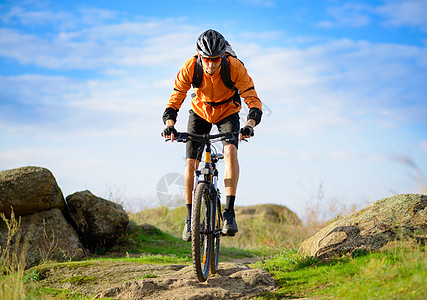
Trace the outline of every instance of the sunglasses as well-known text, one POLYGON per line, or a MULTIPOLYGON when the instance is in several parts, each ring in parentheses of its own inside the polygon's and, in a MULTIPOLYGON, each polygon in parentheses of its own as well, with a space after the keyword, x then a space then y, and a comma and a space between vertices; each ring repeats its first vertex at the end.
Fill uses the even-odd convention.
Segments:
POLYGON ((221 61, 222 57, 221 56, 219 57, 210 58, 208 57, 202 57, 202 59, 205 63, 214 62, 212 63, 217 63, 221 61))

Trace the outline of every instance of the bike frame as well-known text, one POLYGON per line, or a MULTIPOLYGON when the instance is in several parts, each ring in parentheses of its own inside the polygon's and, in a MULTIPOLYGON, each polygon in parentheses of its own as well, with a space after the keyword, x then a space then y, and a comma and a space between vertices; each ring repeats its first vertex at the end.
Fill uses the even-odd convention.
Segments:
POLYGON ((185 133, 178 133, 176 139, 179 142, 187 142, 190 140, 196 140, 202 143, 205 152, 203 164, 201 168, 195 171, 194 199, 199 202, 193 203, 192 228, 194 229, 192 235, 197 242, 192 239, 193 265, 195 268, 196 275, 200 281, 204 281, 208 278, 209 268, 212 274, 216 272, 218 265, 218 259, 220 243, 220 237, 222 233, 221 223, 223 219, 221 212, 220 193, 217 186, 219 173, 217 169, 217 162, 225 156, 212 153, 212 143, 218 140, 232 141, 237 139, 238 132, 222 133, 213 135, 207 134, 203 135, 199 135, 183 132, 185 133), (198 228, 200 215, 200 205, 204 205, 207 212, 206 217, 206 226, 202 229, 198 228), (200 253, 198 247, 203 246, 203 258, 198 257, 200 253), (201 190, 205 190, 206 196, 200 196, 201 190), (203 198, 205 202, 200 202, 203 198), (195 213, 199 217, 194 217, 195 213), (200 239, 203 240, 199 245, 200 239), (196 190, 199 191, 197 196, 196 190))
POLYGON ((183 132, 185 133, 178 133, 176 140, 179 142, 186 142, 191 139, 199 141, 204 145, 205 151, 204 163, 204 167, 199 170, 195 171, 196 178, 194 186, 195 188, 199 182, 203 182, 214 185, 212 187, 214 191, 217 191, 218 177, 218 171, 216 167, 217 162, 225 156, 222 155, 218 157, 216 154, 212 154, 211 151, 213 140, 223 140, 230 141, 237 138, 238 132, 222 133, 217 134, 213 135, 208 134, 202 135, 193 134, 183 132), (200 180, 201 175, 203 175, 203 181, 200 180))
MULTIPOLYGON (((195 178, 194 191, 198 184, 202 182, 209 184, 210 190, 210 196, 209 198, 212 203, 208 203, 211 207, 211 220, 215 219, 216 215, 216 210, 218 205, 217 201, 219 201, 219 191, 217 187, 218 185, 218 177, 219 173, 216 167, 217 162, 224 157, 223 155, 219 156, 211 153, 212 142, 208 134, 204 141, 205 145, 205 149, 204 164, 203 168, 195 171, 195 178), (203 175, 203 180, 200 180, 201 175, 203 175)), ((206 234, 214 233, 215 238, 222 234, 222 229, 215 230, 215 228, 210 228, 206 234)), ((210 225, 215 225, 214 223, 210 225)))

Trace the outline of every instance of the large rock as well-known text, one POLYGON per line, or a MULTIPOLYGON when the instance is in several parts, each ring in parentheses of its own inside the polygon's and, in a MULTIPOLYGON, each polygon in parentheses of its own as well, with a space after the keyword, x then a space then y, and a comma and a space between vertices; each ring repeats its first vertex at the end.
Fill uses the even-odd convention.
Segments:
POLYGON ((12 206, 16 216, 31 214, 44 210, 55 208, 59 208, 65 212, 65 203, 63 195, 54 177, 50 171, 43 167, 25 167, 3 171, 0 172, 0 212, 4 213, 6 216, 10 216, 12 206))
MULTIPOLYGON (((46 210, 33 214, 16 217, 16 221, 20 220, 20 226, 18 232, 13 236, 10 250, 12 254, 19 258, 21 262, 26 262, 26 267, 33 266, 41 262, 44 262, 50 259, 65 260, 70 258, 75 259, 79 259, 84 256, 85 251, 74 228, 67 222, 61 210, 57 208, 46 210)), ((4 238, 0 238, 0 248, 6 249, 6 238, 8 235, 8 229, 4 221, 0 219, 0 233, 4 238)))
POLYGON ((365 251, 369 251, 379 249, 385 245, 390 241, 403 238, 412 238, 425 241, 427 230, 427 195, 407 194, 382 199, 372 204, 358 212, 334 222, 321 230, 316 234, 303 242, 299 249, 299 253, 315 257, 321 259, 326 259, 352 252, 359 249, 365 251))
POLYGON ((112 202, 93 195, 90 191, 83 191, 69 195, 66 199, 68 206, 70 216, 83 243, 87 247, 91 250, 98 248, 107 248, 112 247, 120 236, 124 234, 129 223, 129 218, 121 205, 112 202))

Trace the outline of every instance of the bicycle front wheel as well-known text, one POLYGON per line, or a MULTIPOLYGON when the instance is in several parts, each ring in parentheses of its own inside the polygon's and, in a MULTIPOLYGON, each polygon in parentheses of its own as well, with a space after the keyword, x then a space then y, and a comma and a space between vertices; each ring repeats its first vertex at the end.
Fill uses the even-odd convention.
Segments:
POLYGON ((211 264, 210 268, 211 274, 215 274, 216 273, 218 269, 219 255, 220 243, 220 239, 222 232, 222 221, 221 209, 220 194, 219 190, 218 190, 215 196, 217 200, 213 203, 212 208, 213 211, 212 214, 214 216, 215 220, 213 235, 212 249, 211 260, 211 264), (215 208, 215 204, 216 202, 216 206, 215 208))
POLYGON ((200 282, 206 281, 209 273, 209 269, 210 265, 213 239, 212 230, 210 227, 211 221, 211 203, 208 184, 203 182, 198 184, 196 188, 193 203, 193 211, 191 229, 192 252, 193 266, 194 271, 197 277, 200 282))

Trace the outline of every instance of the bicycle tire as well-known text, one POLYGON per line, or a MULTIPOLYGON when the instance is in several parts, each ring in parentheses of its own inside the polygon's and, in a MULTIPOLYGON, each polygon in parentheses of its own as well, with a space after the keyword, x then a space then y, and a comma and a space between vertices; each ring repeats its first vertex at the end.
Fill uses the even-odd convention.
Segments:
POLYGON ((216 273, 218 269, 219 257, 220 242, 220 238, 222 233, 222 219, 221 208, 220 195, 219 190, 216 195, 217 199, 216 204, 215 214, 214 212, 215 217, 214 232, 212 246, 212 252, 210 270, 212 274, 216 273))
POLYGON ((213 242, 213 234, 207 234, 211 231, 210 227, 211 219, 211 204, 209 192, 209 184, 202 182, 197 185, 195 192, 193 204, 193 211, 191 229, 192 252, 193 268, 197 278, 201 282, 206 281, 208 276, 210 267, 213 242))

